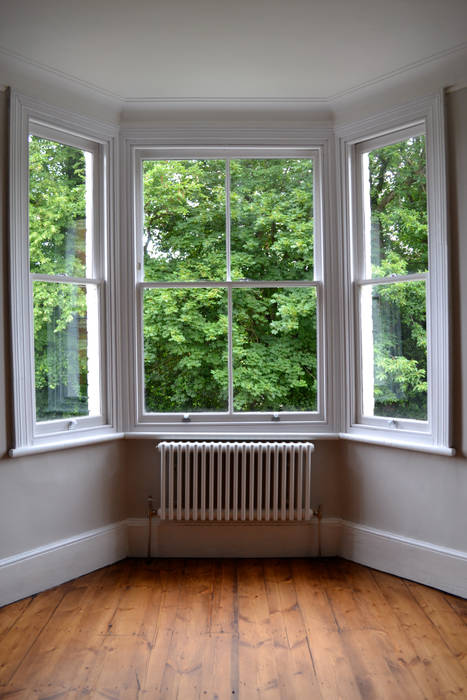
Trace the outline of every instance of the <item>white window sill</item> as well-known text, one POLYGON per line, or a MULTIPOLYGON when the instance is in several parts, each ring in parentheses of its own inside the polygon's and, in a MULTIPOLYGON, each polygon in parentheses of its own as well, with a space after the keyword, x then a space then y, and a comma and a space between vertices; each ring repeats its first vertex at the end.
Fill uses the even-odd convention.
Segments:
POLYGON ((422 452, 446 456, 455 456, 456 452, 455 448, 433 445, 426 442, 418 442, 414 440, 404 440, 391 435, 386 437, 378 436, 372 436, 367 434, 349 433, 340 433, 339 438, 351 441, 359 442, 372 445, 376 445, 388 447, 393 447, 413 451, 422 452))
POLYGON ((90 435, 68 439, 57 440, 28 446, 14 448, 10 449, 8 453, 10 457, 14 458, 36 454, 73 448, 77 447, 90 445, 122 439, 125 433, 109 432, 96 435, 90 435))
POLYGON ((269 433, 232 433, 222 436, 218 433, 206 432, 186 433, 147 432, 113 432, 97 435, 90 435, 71 439, 46 442, 39 444, 10 449, 8 453, 10 457, 15 458, 37 454, 80 447, 123 439, 141 439, 158 441, 175 439, 184 440, 273 440, 277 439, 286 440, 326 440, 341 439, 358 442, 365 444, 382 446, 434 454, 444 456, 455 456, 456 452, 454 448, 439 446, 413 441, 409 442, 391 437, 385 437, 343 433, 284 433, 280 435, 269 433))
POLYGON ((272 432, 224 432, 224 433, 208 431, 202 432, 166 432, 158 430, 153 432, 128 432, 124 433, 125 439, 150 439, 158 441, 163 440, 212 440, 225 441, 248 440, 265 440, 269 441, 280 440, 297 440, 306 441, 311 440, 338 439, 340 434, 336 433, 284 432, 285 433, 272 432))

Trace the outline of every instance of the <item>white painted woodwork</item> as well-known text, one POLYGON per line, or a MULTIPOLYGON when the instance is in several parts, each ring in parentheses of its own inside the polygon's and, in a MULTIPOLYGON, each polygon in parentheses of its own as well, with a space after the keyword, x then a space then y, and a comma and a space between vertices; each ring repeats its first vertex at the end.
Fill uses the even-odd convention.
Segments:
MULTIPOLYGON (((467 552, 441 546, 337 518, 323 518, 318 528, 317 520, 269 523, 253 522, 177 522, 152 519, 152 556, 171 557, 279 557, 318 556, 319 544, 323 556, 338 556, 467 598, 467 552)), ((30 550, 0 559, 0 606, 41 591, 129 556, 143 557, 147 555, 148 518, 129 518, 30 550)))

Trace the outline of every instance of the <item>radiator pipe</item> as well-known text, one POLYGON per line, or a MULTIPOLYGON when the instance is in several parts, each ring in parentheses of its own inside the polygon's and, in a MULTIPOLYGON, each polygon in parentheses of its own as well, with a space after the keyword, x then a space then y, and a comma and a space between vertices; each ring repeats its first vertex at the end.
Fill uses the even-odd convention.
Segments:
POLYGON ((152 535, 152 519, 157 513, 156 509, 154 509, 153 504, 153 497, 150 495, 147 500, 148 502, 147 506, 148 524, 148 533, 147 554, 147 558, 151 559, 152 535))
POLYGON ((313 516, 317 518, 318 520, 318 557, 322 557, 321 544, 321 528, 322 512, 322 508, 321 504, 316 507, 318 508, 313 510, 313 516))

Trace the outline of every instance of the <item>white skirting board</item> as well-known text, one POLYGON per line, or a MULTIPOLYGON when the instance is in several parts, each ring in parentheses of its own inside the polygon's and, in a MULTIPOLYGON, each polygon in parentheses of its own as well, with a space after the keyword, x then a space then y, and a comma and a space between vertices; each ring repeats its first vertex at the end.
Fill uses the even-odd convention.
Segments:
MULTIPOLYGON (((322 556, 337 556, 467 598, 467 552, 452 549, 335 518, 322 518, 320 526, 321 552, 322 556)), ((244 523, 228 524, 195 524, 154 520, 152 527, 152 555, 164 557, 273 557, 318 556, 318 526, 317 519, 308 524, 282 524, 264 525, 244 523)), ((128 524, 128 536, 129 556, 141 557, 147 555, 148 521, 144 519, 129 519, 128 524)))
MULTIPOLYGON (((336 556, 341 527, 339 518, 322 519, 319 527, 317 520, 306 523, 301 522, 265 524, 245 521, 232 523, 168 521, 153 520, 151 556, 170 557, 252 557, 256 558, 277 557, 296 557, 317 556, 320 548, 322 556, 336 556), (319 547, 318 536, 321 543, 319 547)), ((129 556, 147 556, 148 528, 148 519, 129 519, 128 527, 129 556)))
MULTIPOLYGON (((49 588, 129 556, 144 557, 147 553, 148 522, 144 517, 115 523, 0 560, 0 606, 49 588)), ((467 552, 451 549, 335 518, 322 518, 320 526, 321 554, 325 556, 338 556, 467 598, 467 552)), ((285 557, 318 555, 318 524, 316 520, 309 524, 278 524, 266 525, 246 523, 228 524, 217 523, 199 524, 172 523, 153 520, 152 531, 152 555, 163 557, 285 557)))
POLYGON ((126 520, 89 531, 30 550, 0 560, 0 606, 4 605, 47 589, 127 557, 128 545, 126 520))
POLYGON ((467 599, 467 552, 453 549, 403 536, 393 533, 346 521, 341 521, 341 532, 339 554, 343 558, 392 574, 463 597, 467 599))

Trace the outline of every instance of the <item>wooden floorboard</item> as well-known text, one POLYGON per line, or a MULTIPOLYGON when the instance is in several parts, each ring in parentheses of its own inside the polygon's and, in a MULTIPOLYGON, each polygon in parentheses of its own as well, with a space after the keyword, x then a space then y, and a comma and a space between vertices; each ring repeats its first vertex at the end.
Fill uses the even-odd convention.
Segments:
POLYGON ((339 559, 145 560, 137 559, 124 561, 0 609, 0 698, 51 700, 55 698, 109 698, 114 700, 145 698, 222 700, 228 698, 276 700, 402 700, 467 698, 467 601, 453 596, 339 559))

